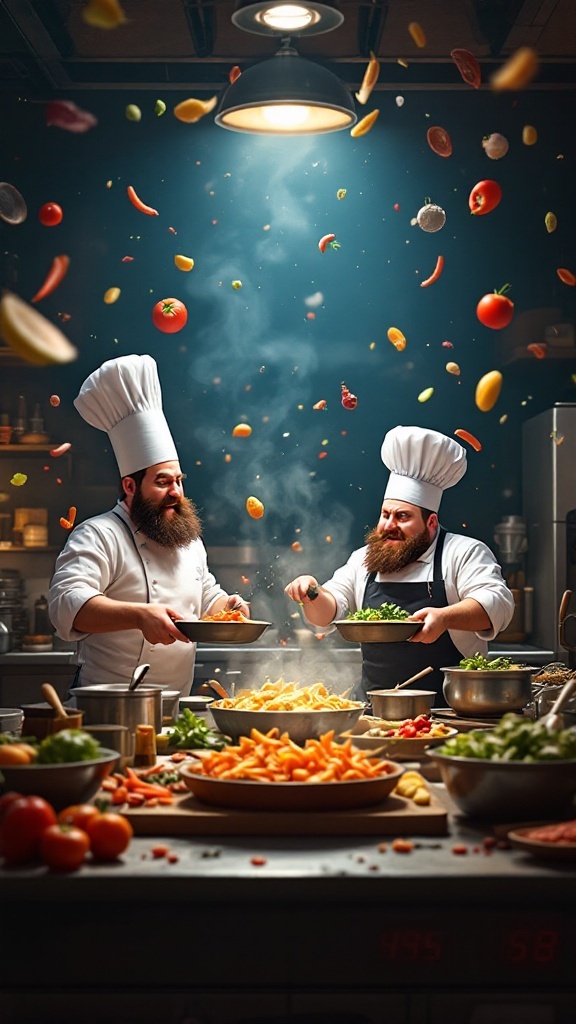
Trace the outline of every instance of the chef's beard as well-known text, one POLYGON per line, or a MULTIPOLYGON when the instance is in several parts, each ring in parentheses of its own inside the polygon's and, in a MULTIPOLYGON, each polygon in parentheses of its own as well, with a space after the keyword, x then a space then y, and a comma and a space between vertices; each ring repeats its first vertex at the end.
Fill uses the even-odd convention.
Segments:
POLYGON ((201 523, 193 504, 188 498, 181 498, 175 506, 167 500, 157 504, 142 496, 141 488, 137 487, 131 504, 130 515, 135 527, 153 541, 166 548, 172 549, 185 547, 198 538, 201 532, 201 523), (163 511, 167 507, 173 507, 173 513, 168 518, 163 511))
POLYGON ((425 526, 423 530, 418 534, 402 541, 393 541, 389 540, 375 528, 368 533, 365 539, 367 546, 367 551, 365 557, 365 565, 369 573, 379 573, 386 574, 400 571, 407 565, 417 560, 430 546, 431 540, 429 529, 425 526))

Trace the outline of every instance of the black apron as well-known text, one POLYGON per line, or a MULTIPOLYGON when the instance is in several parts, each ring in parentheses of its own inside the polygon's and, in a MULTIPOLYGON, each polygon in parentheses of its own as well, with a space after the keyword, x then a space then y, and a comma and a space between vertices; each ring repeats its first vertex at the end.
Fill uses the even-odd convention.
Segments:
MULTIPOLYGON (((431 664, 436 669, 422 680, 422 688, 434 690, 437 695, 434 704, 442 707, 445 703, 442 694, 443 674, 439 669, 444 666, 458 665, 462 655, 455 646, 447 630, 433 644, 403 642, 378 644, 368 643, 361 644, 362 656, 362 674, 360 699, 364 699, 370 690, 390 688, 414 675, 431 664)), ((434 556, 432 581, 408 583, 376 582, 374 573, 370 574, 367 581, 362 607, 378 608, 384 602, 394 603, 412 613, 425 607, 446 607, 448 603, 444 581, 442 577, 442 554, 446 531, 440 527, 434 556)))

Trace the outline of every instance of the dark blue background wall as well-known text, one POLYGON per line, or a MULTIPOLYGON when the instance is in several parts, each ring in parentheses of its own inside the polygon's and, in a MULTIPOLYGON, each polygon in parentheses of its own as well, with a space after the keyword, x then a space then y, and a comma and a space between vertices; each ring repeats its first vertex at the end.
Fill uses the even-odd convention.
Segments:
MULTIPOLYGON (((482 452, 470 450, 467 477, 443 499, 442 522, 493 543, 493 526, 506 513, 521 513, 521 431, 523 421, 558 401, 576 401, 575 359, 537 359, 524 350, 530 341, 543 341, 541 329, 530 332, 535 310, 556 308, 560 322, 575 323, 575 289, 559 282, 556 267, 576 268, 574 197, 576 132, 573 92, 531 89, 515 95, 468 90, 405 92, 402 107, 391 92, 373 93, 368 109, 379 106, 380 117, 369 135, 353 140, 347 132, 313 138, 270 140, 217 129, 210 116, 193 126, 175 120, 172 107, 189 94, 166 93, 167 113, 157 118, 153 93, 82 93, 69 97, 98 116, 98 127, 83 135, 45 127, 43 103, 5 100, 0 117, 2 140, 1 178, 14 184, 28 201, 29 218, 19 227, 0 222, 3 282, 28 300, 38 289, 55 254, 68 253, 71 267, 59 290, 37 307, 51 320, 70 314, 62 328, 79 349, 78 361, 65 367, 3 371, 2 406, 14 415, 16 396, 22 387, 42 404, 52 437, 72 441, 84 475, 75 486, 113 482, 117 470, 104 436, 83 424, 71 403, 85 377, 104 360, 132 352, 149 353, 157 360, 167 413, 188 478, 187 491, 201 508, 208 545, 254 543, 271 554, 267 584, 307 570, 321 575, 341 562, 376 520, 387 474, 379 458, 384 433, 397 423, 426 425, 450 434, 463 427, 482 440, 482 452), (498 333, 480 325, 474 312, 479 298, 509 281, 517 314, 510 329, 498 333), (176 335, 162 335, 151 323, 154 302, 174 295, 188 306, 188 326, 176 335), (495 178, 504 190, 501 205, 484 218, 469 215, 468 194, 483 178, 495 178), (482 414, 473 402, 477 379, 494 368, 505 374, 501 397, 492 412, 482 414), (413 221, 428 197, 446 211, 446 225, 435 234, 424 233, 413 221), (426 130, 437 123, 451 135, 454 154, 445 160, 427 145, 426 130), (480 142, 493 131, 507 136, 510 152, 498 162, 487 158, 480 142), (57 228, 42 227, 36 213, 47 200, 61 204, 65 218, 57 228), (160 215, 141 215, 125 196, 129 183, 160 215), (267 512, 260 522, 250 519, 243 506, 251 493, 263 500, 267 512), (409 343, 398 353, 385 335, 390 325, 402 329, 409 343), (419 288, 442 254, 446 264, 440 280, 428 289, 419 288), (339 401, 342 380, 358 398, 357 409, 346 412, 339 401), (342 248, 320 254, 317 240, 333 231, 342 248), (232 439, 232 427, 243 418, 253 427, 250 439, 232 439), (192 273, 179 272, 172 260, 178 252, 196 260, 192 273), (142 121, 130 123, 123 112, 130 101, 141 106, 142 121), (537 145, 522 145, 524 124, 538 128, 537 145), (113 285, 122 289, 118 302, 106 306, 102 294, 113 285), (548 235, 543 220, 549 209, 557 215, 558 230, 548 235), (63 399, 59 410, 50 410, 47 397, 57 391, 63 399), (445 372, 449 359, 460 364, 459 378, 445 372), (508 361, 506 353, 521 346, 524 358, 508 361), (433 386, 433 398, 422 404, 417 395, 433 386), (328 403, 325 412, 311 409, 322 398, 328 403)), ((98 511, 98 490, 78 499, 79 517, 98 511)))

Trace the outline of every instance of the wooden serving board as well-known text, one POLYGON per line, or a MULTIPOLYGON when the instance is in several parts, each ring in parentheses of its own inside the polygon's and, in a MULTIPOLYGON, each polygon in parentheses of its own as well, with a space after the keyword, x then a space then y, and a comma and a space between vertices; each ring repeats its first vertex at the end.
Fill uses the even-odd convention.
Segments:
POLYGON ((362 835, 397 836, 438 836, 447 834, 447 810, 432 792, 429 806, 418 806, 410 800, 394 795, 389 796, 382 804, 371 807, 341 811, 324 811, 272 812, 226 809, 201 803, 190 793, 176 796, 174 805, 122 809, 122 814, 130 821, 137 836, 209 836, 226 835, 249 836, 329 836, 362 835))

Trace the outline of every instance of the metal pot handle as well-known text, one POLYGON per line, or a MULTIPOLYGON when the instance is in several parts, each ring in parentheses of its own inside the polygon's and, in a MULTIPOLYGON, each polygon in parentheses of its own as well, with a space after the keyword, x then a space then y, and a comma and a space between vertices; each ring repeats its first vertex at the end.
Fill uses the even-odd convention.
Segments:
POLYGON ((567 613, 572 595, 572 591, 566 590, 563 595, 559 611, 559 619, 558 623, 559 637, 559 643, 562 648, 571 652, 576 652, 576 647, 573 646, 567 643, 565 636, 565 623, 567 618, 573 616, 568 616, 567 613))

